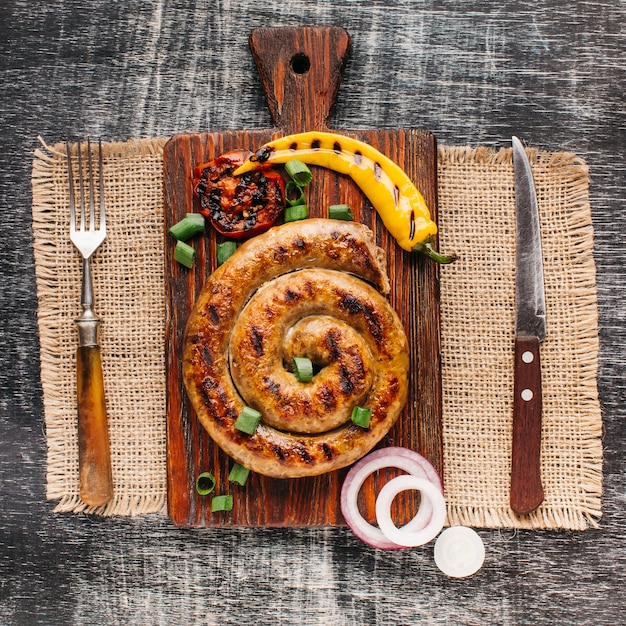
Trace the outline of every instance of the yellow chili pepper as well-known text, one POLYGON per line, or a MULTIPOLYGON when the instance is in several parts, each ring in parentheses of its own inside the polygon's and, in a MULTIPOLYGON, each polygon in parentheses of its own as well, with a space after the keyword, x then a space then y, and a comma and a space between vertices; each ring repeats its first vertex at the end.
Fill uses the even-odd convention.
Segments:
POLYGON ((385 226, 404 250, 421 252, 441 263, 447 263, 455 259, 436 252, 430 244, 437 232, 437 226, 431 218, 429 209, 423 197, 407 175, 397 164, 367 143, 344 135, 315 131, 286 136, 267 143, 233 173, 237 176, 267 164, 284 163, 295 158, 305 163, 324 167, 350 176, 370 201, 380 216, 385 226))

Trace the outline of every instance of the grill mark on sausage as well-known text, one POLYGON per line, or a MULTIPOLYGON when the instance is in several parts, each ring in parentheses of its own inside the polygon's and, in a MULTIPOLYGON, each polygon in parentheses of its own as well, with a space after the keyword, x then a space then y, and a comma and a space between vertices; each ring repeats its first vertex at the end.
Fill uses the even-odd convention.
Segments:
POLYGON ((351 373, 344 365, 339 368, 339 381, 341 390, 344 395, 349 395, 354 389, 354 384, 351 373))
POLYGON ((274 249, 273 255, 275 260, 279 262, 285 260, 288 254, 287 250, 284 246, 280 245, 274 249))
POLYGON ((288 288, 285 292, 285 300, 290 303, 298 302, 301 298, 301 294, 293 290, 288 288))
POLYGON ((372 270, 373 266, 371 256, 354 238, 347 238, 347 242, 350 252, 350 258, 354 264, 368 271, 372 270))
POLYGON ((346 311, 352 315, 364 313, 365 307, 363 303, 355 296, 351 294, 343 292, 345 293, 340 294, 339 306, 346 311))
POLYGON ((368 330, 379 346, 383 339, 382 327, 380 316, 373 308, 351 294, 347 293, 340 294, 339 306, 352 315, 363 315, 368 327, 368 330))
POLYGON ((213 357, 211 352, 207 346, 203 344, 202 348, 202 352, 204 359, 206 363, 209 367, 213 365, 213 357))
POLYGON ((227 419, 236 419, 237 413, 234 408, 230 405, 226 391, 221 382, 213 377, 206 377, 202 382, 200 388, 200 392, 206 404, 209 408, 209 413, 213 420, 218 424, 224 424, 227 419))
POLYGON ((366 375, 365 366, 360 354, 356 351, 350 353, 348 362, 342 365, 340 369, 340 385, 343 392, 348 396, 356 388, 359 383, 365 379, 366 375))
POLYGON ((327 460, 331 460, 334 456, 334 452, 330 445, 329 445, 325 442, 323 442, 320 446, 324 455, 327 460))
POLYGON ((250 343, 257 357, 263 356, 264 352, 264 347, 263 343, 264 339, 264 333, 255 326, 250 329, 250 343))
POLYGON ((321 402, 326 410, 331 411, 335 409, 337 405, 337 400, 333 391, 330 387, 326 385, 321 385, 318 390, 318 396, 321 402))
POLYGON ((313 460, 312 456, 309 453, 305 444, 301 442, 297 442, 294 446, 296 452, 304 463, 310 464, 313 460))
POLYGON ((210 317, 212 323, 215 325, 219 324, 220 318, 218 310, 216 306, 212 304, 208 307, 209 318, 210 317))
POLYGON ((333 361, 340 359, 340 351, 338 347, 338 334, 336 330, 332 329, 326 334, 325 340, 325 344, 329 351, 330 357, 333 361))
POLYGON ((281 400, 281 388, 280 384, 276 382, 276 381, 269 377, 264 377, 263 380, 265 384, 267 389, 277 400, 281 400))
POLYGON ((277 316, 277 313, 275 309, 268 305, 263 308, 263 313, 265 317, 268 322, 272 322, 277 316))
POLYGON ((284 462, 289 456, 288 451, 284 449, 281 445, 275 443, 271 445, 271 449, 280 462, 284 462))
POLYGON ((326 251, 326 255, 330 258, 334 260, 340 259, 344 255, 357 267, 362 269, 367 275, 373 270, 378 270, 374 264, 374 260, 366 246, 361 242, 352 236, 348 234, 343 235, 336 231, 332 231, 329 236, 336 241, 342 241, 347 248, 347 251, 340 246, 330 248, 326 251))

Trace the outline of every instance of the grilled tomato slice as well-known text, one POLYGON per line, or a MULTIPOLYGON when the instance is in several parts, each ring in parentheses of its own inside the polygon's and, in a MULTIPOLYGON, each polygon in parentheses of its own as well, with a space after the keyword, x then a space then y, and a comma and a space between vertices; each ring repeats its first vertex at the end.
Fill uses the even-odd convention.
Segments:
POLYGON ((275 222, 285 207, 285 183, 280 173, 270 167, 266 167, 235 177, 231 174, 248 159, 252 153, 244 150, 235 150, 223 154, 211 161, 197 166, 194 170, 194 190, 199 200, 201 213, 209 219, 215 229, 224 236, 235 239, 245 239, 268 230, 275 222))

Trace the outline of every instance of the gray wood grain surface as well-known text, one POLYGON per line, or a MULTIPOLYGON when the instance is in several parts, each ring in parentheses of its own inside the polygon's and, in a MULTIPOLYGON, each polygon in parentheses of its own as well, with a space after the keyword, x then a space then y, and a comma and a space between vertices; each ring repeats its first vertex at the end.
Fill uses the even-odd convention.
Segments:
POLYGON ((5 624, 489 624, 618 624, 626 616, 625 499, 625 275, 626 5, 622 0, 423 1, 221 0, 48 1, 4 0, 0 7, 0 108, 4 141, 0 156, 1 273, 0 462, 0 623, 5 624), (354 45, 332 121, 335 128, 427 127, 445 144, 504 146, 514 133, 536 148, 573 151, 590 163, 592 179, 591 198, 596 241, 601 347, 599 390, 605 425, 605 490, 601 528, 583 533, 480 531, 488 550, 484 568, 470 580, 449 580, 435 568, 431 549, 386 553, 371 551, 344 529, 288 530, 179 530, 163 518, 109 519, 51 513, 54 504, 45 500, 45 442, 39 368, 34 269, 30 223, 30 168, 39 133, 50 143, 77 134, 113 139, 170 135, 177 132, 265 127, 271 124, 246 39, 256 25, 341 24, 352 34, 354 45))

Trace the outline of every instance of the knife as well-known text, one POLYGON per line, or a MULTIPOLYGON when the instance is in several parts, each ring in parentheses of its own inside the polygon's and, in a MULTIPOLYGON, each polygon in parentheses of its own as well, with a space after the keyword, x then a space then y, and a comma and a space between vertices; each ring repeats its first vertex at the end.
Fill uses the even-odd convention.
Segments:
POLYGON ((521 141, 515 135, 512 139, 514 172, 516 216, 516 244, 514 390, 511 475, 510 507, 518 515, 529 514, 539 506, 544 498, 540 469, 540 459, 542 416, 542 395, 540 353, 539 346, 546 336, 546 314, 541 241, 537 198, 531 166, 521 141))

